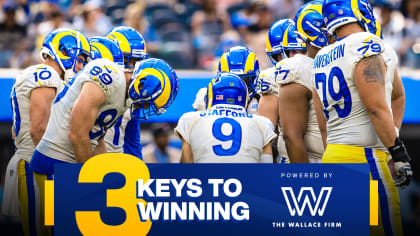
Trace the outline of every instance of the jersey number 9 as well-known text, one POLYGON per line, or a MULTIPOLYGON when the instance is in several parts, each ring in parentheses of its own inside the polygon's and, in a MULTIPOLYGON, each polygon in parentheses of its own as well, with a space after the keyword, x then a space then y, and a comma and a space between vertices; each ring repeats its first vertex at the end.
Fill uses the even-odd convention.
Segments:
POLYGON ((218 145, 213 145, 213 152, 218 156, 231 156, 237 154, 240 150, 242 138, 242 130, 240 124, 236 120, 229 118, 220 118, 216 120, 213 124, 212 129, 212 133, 215 138, 223 142, 232 141, 231 147, 226 149, 220 144, 218 145), (231 127, 231 133, 227 135, 222 132, 222 129, 224 124, 225 124, 231 127))

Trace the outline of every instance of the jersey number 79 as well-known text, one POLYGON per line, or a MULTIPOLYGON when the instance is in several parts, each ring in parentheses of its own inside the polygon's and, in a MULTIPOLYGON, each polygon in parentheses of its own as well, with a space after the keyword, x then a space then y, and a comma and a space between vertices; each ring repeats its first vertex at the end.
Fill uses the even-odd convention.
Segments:
POLYGON ((339 67, 333 67, 331 70, 327 81, 327 75, 324 73, 319 73, 315 74, 315 78, 316 90, 320 89, 319 87, 319 83, 323 84, 322 85, 322 94, 321 98, 323 103, 324 108, 323 110, 326 118, 329 119, 329 114, 328 109, 329 105, 327 97, 327 89, 331 98, 336 102, 332 105, 340 118, 345 118, 350 114, 352 105, 352 101, 351 94, 345 79, 343 73, 339 67), (338 92, 335 91, 334 86, 334 79, 337 78, 339 87, 338 92), (343 109, 338 103, 342 98, 344 99, 343 103, 345 103, 343 109))

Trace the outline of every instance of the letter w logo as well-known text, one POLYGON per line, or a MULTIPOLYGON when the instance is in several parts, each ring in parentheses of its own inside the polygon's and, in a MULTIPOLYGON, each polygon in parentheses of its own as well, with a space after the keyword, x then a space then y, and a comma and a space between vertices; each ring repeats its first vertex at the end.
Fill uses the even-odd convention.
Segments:
POLYGON ((293 187, 282 187, 282 192, 287 204, 291 216, 295 216, 297 210, 298 216, 302 216, 303 213, 307 205, 312 216, 314 216, 318 213, 319 217, 323 215, 331 193, 333 187, 322 187, 320 193, 318 197, 316 196, 312 187, 301 187, 300 191, 298 195, 297 200, 292 188, 293 187), (289 196, 292 198, 290 202, 289 196), (291 203, 292 200, 292 205, 291 203))

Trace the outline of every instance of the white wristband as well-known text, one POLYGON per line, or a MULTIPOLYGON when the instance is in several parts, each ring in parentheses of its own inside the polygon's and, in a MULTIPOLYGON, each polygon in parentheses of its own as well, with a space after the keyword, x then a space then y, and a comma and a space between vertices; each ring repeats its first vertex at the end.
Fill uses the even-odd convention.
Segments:
POLYGON ((399 137, 399 131, 398 127, 394 126, 396 127, 394 127, 396 132, 396 136, 399 137))
POLYGON ((260 163, 273 163, 273 159, 272 155, 268 154, 262 154, 260 158, 260 163))

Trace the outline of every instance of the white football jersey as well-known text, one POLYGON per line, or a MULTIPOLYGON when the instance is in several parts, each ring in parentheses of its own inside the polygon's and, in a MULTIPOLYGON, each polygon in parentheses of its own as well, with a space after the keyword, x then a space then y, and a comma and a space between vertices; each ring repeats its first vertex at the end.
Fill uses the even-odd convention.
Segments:
MULTIPOLYGON (((197 111, 202 111, 206 110, 206 103, 207 87, 204 87, 199 90, 196 95, 196 98, 192 106, 197 111)), ((253 96, 248 102, 247 108, 247 112, 251 114, 256 114, 258 110, 258 103, 259 99, 256 97, 258 96, 259 98, 259 94, 255 96, 253 96)))
POLYGON ((122 117, 121 124, 118 124, 118 123, 108 130, 105 135, 104 140, 106 145, 107 151, 108 152, 122 153, 124 152, 123 148, 124 140, 125 129, 129 120, 131 119, 131 114, 130 109, 127 109, 123 115, 122 117))
POLYGON ((41 141, 36 148, 36 150, 51 158, 71 163, 76 162, 71 144, 68 135, 70 120, 72 109, 80 94, 82 87, 85 82, 92 82, 101 88, 106 96, 106 102, 100 106, 97 118, 93 127, 89 134, 91 140, 92 150, 96 147, 99 139, 103 137, 107 129, 112 126, 125 111, 127 107, 126 104, 126 81, 125 76, 121 69, 114 63, 107 59, 96 59, 86 65, 82 72, 79 72, 77 76, 58 94, 52 108, 49 122, 45 133, 41 141))
POLYGON ((22 157, 25 161, 30 162, 35 147, 30 134, 30 119, 29 115, 30 103, 30 96, 33 89, 44 87, 49 87, 56 88, 56 92, 60 91, 63 83, 58 74, 52 67, 42 64, 31 66, 20 72, 16 78, 11 94, 11 99, 13 115, 13 126, 15 134, 15 145, 17 149, 16 152, 28 154, 29 155, 22 155, 22 157))
POLYGON ((271 142, 276 136, 271 121, 264 117, 253 114, 247 113, 243 107, 234 105, 214 105, 210 110, 185 113, 180 119, 174 133, 183 138, 190 144, 194 158, 194 162, 199 163, 259 163, 263 148, 271 142))
MULTIPOLYGON (((280 61, 276 66, 277 70, 276 75, 276 82, 281 86, 286 85, 292 83, 300 84, 308 89, 312 93, 311 77, 314 60, 306 55, 298 54, 290 58, 286 58, 280 61)), ((306 131, 304 137, 304 141, 310 162, 320 162, 324 152, 324 148, 313 104, 313 100, 311 98, 309 102, 308 113, 308 118, 306 131)))
MULTIPOLYGON (((260 74, 257 81, 257 85, 256 92, 262 96, 267 95, 273 95, 278 97, 279 95, 278 90, 279 92, 279 87, 277 83, 276 84, 275 75, 276 69, 275 67, 271 67, 267 69, 266 69, 260 73, 260 74)), ((282 130, 280 122, 277 122, 278 139, 277 140, 277 149, 279 153, 280 157, 279 163, 284 162, 289 162, 288 156, 284 140, 282 134, 282 130)))
POLYGON ((278 96, 278 86, 275 80, 275 72, 276 70, 274 66, 269 68, 262 71, 259 76, 257 82, 257 86, 256 91, 261 95, 267 94, 271 94, 277 96, 278 96))
POLYGON ((381 55, 384 59, 386 66, 387 64, 386 73, 385 87, 386 93, 386 101, 388 105, 388 106, 391 110, 391 100, 393 88, 394 74, 395 71, 398 66, 399 61, 398 60, 398 56, 394 49, 391 45, 384 42, 384 50, 381 55))
MULTIPOLYGON (((312 78, 313 85, 317 90, 319 96, 324 107, 324 113, 327 119, 327 143, 350 145, 371 148, 384 149, 383 145, 377 135, 366 110, 361 100, 354 82, 354 73, 357 63, 363 58, 375 55, 382 55, 387 66, 387 70, 385 78, 386 96, 388 106, 391 110, 391 103, 392 83, 394 76, 394 71, 398 62, 395 52, 378 37, 368 32, 362 32, 350 35, 320 50, 315 58, 314 67, 312 78)), ((376 91, 372 91, 373 96, 376 91)))
POLYGON ((196 111, 201 111, 206 110, 206 105, 205 98, 207 94, 207 87, 202 87, 204 88, 200 88, 196 95, 195 101, 194 102, 192 106, 196 111))

